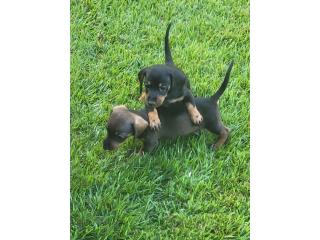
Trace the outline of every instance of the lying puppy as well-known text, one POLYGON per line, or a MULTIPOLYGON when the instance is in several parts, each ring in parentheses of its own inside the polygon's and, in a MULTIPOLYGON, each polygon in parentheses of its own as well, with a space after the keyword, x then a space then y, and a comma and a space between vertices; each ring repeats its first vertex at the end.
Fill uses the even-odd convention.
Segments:
POLYGON ((107 130, 108 134, 103 143, 104 150, 112 150, 116 148, 131 135, 144 141, 143 151, 148 152, 152 151, 157 145, 159 139, 187 135, 200 129, 205 128, 211 132, 219 135, 218 139, 215 144, 212 144, 212 148, 215 149, 219 148, 223 144, 224 144, 229 134, 229 129, 223 125, 218 108, 218 100, 225 90, 227 86, 233 64, 232 61, 228 68, 226 75, 222 84, 218 90, 213 96, 205 98, 195 98, 195 103, 204 118, 203 122, 199 125, 195 125, 191 122, 183 103, 181 102, 174 103, 170 108, 160 107, 157 109, 163 126, 157 131, 153 131, 148 125, 148 113, 146 109, 136 111, 127 109, 124 105, 114 107, 108 122, 107 125, 107 130))
POLYGON ((138 73, 138 76, 140 84, 140 96, 142 93, 142 85, 145 84, 145 95, 141 98, 145 100, 150 126, 153 129, 159 129, 161 125, 157 110, 160 105, 167 106, 172 103, 180 101, 184 102, 190 115, 191 119, 194 124, 198 124, 202 121, 202 117, 197 108, 192 93, 191 93, 189 81, 184 73, 174 65, 171 54, 169 43, 169 31, 171 26, 171 22, 167 27, 165 39, 165 64, 154 65, 143 69, 138 73))

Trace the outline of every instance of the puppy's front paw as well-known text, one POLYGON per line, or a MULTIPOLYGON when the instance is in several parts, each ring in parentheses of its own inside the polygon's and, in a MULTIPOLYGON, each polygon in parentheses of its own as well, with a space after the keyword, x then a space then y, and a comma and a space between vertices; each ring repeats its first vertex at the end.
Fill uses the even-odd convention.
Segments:
POLYGON ((200 124, 200 123, 203 119, 202 115, 200 113, 196 107, 197 106, 193 106, 191 103, 187 103, 187 109, 193 123, 196 124, 200 124))
POLYGON ((156 130, 160 128, 161 127, 161 123, 159 118, 151 119, 149 117, 149 124, 150 128, 156 130))
POLYGON ((198 112, 197 114, 191 115, 191 119, 194 124, 200 124, 201 123, 203 119, 202 115, 198 112))
POLYGON ((211 150, 215 151, 220 147, 216 145, 218 144, 211 144, 210 146, 211 150))
POLYGON ((143 155, 145 154, 143 147, 141 147, 138 153, 138 154, 142 156, 143 155))
POLYGON ((156 109, 154 109, 154 110, 148 113, 149 124, 150 128, 154 130, 158 130, 161 126, 161 123, 156 109))

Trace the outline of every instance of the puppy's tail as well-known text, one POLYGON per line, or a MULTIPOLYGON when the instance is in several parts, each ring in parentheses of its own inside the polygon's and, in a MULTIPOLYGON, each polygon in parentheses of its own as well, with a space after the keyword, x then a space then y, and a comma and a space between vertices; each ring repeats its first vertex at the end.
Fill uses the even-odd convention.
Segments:
POLYGON ((169 33, 171 25, 171 24, 170 22, 168 26, 167 26, 165 38, 165 63, 168 64, 174 64, 173 61, 170 48, 169 41, 169 33))
POLYGON ((223 82, 218 90, 211 98, 213 101, 217 101, 224 92, 227 86, 230 76, 231 71, 234 63, 234 61, 232 61, 229 65, 229 67, 228 68, 223 82))

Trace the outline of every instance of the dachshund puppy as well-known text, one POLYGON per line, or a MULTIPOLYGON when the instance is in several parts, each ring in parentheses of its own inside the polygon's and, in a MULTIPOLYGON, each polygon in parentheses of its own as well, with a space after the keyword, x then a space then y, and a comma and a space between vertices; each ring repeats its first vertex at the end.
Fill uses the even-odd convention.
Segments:
POLYGON ((167 27, 165 38, 165 64, 152 65, 143 69, 138 73, 138 77, 140 84, 140 95, 142 94, 143 82, 145 87, 145 92, 140 99, 144 99, 146 104, 146 109, 148 113, 149 124, 152 129, 159 129, 161 125, 157 110, 158 107, 163 106, 169 107, 170 104, 180 101, 183 101, 194 124, 199 124, 203 119, 196 106, 195 101, 190 89, 189 81, 184 72, 175 66, 172 59, 169 43, 169 34, 171 23, 167 27))

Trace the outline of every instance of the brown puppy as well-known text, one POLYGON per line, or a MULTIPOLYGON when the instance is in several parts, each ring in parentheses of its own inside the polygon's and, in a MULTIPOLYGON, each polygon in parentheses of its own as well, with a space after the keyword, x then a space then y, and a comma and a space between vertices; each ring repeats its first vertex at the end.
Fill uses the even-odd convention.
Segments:
POLYGON ((157 131, 153 131, 148 125, 148 112, 145 108, 137 111, 128 109, 124 106, 119 106, 114 108, 107 124, 107 130, 108 134, 103 143, 104 150, 111 150, 116 148, 131 135, 143 140, 144 143, 143 150, 149 152, 153 150, 157 145, 160 138, 169 138, 187 135, 200 129, 204 128, 213 133, 218 134, 218 139, 215 144, 211 145, 213 149, 217 149, 223 144, 224 144, 229 134, 229 129, 222 124, 218 106, 218 100, 223 93, 227 86, 233 64, 233 61, 229 66, 224 80, 218 91, 213 96, 205 98, 195 98, 196 105, 204 118, 200 125, 194 125, 190 119, 183 102, 172 103, 171 108, 159 107, 158 110, 159 117, 162 123, 162 127, 157 131))

